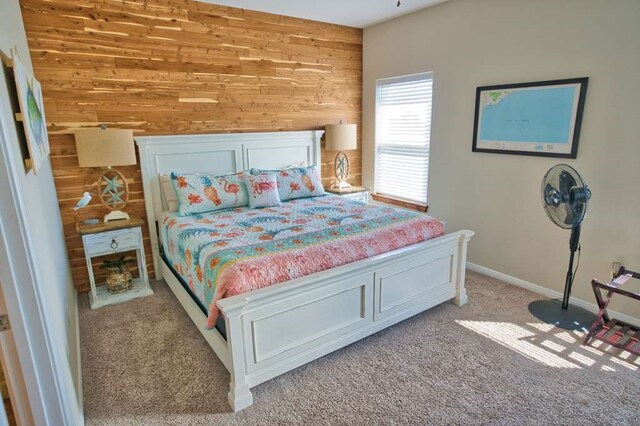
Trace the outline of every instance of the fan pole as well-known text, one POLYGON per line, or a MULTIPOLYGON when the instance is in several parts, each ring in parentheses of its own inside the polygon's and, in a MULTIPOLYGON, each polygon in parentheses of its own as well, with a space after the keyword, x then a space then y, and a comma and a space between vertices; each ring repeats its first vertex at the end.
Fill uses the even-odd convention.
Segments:
POLYGON ((569 265, 567 273, 562 304, 562 309, 567 310, 569 302, 573 281, 573 276, 574 272, 573 270, 574 260, 575 254, 578 248, 579 241, 581 229, 581 224, 579 224, 572 228, 570 240, 570 256, 569 265))

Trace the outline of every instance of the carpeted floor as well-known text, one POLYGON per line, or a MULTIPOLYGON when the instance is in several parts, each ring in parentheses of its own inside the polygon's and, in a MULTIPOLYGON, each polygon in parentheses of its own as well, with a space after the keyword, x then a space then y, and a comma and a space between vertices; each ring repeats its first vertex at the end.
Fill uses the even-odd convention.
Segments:
POLYGON ((485 276, 468 272, 469 304, 463 307, 445 304, 254 388, 254 405, 237 414, 232 413, 227 402, 229 375, 166 286, 155 283, 153 296, 91 311, 85 297, 81 298, 81 335, 85 415, 88 425, 215 424, 493 424, 505 425, 524 424, 640 424, 640 358, 606 346, 581 348, 579 335, 544 326, 528 313, 527 304, 540 296, 485 276))

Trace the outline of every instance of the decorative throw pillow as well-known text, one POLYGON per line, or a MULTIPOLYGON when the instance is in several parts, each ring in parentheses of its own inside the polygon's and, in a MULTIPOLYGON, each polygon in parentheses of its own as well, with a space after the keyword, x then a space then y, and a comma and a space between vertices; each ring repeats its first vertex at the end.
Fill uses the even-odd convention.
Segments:
POLYGON ((320 176, 315 166, 309 167, 300 167, 283 170, 269 170, 251 169, 251 175, 263 173, 277 173, 278 190, 281 202, 293 199, 326 195, 320 179, 320 176))
MULTIPOLYGON (((179 207, 179 202, 170 174, 159 174, 160 187, 161 191, 161 199, 163 211, 168 212, 177 212, 179 207)), ((188 174, 212 175, 217 176, 223 176, 225 173, 209 172, 204 171, 202 172, 192 172, 188 174)))
POLYGON ((248 206, 248 194, 243 182, 243 173, 226 175, 194 174, 182 174, 172 173, 171 177, 177 196, 179 203, 178 213, 181 216, 239 207, 248 206))
POLYGON ((276 174, 271 173, 269 174, 260 174, 254 175, 246 174, 244 177, 245 183, 248 191, 249 203, 250 208, 255 208, 276 206, 282 204, 279 196, 277 183, 276 174))

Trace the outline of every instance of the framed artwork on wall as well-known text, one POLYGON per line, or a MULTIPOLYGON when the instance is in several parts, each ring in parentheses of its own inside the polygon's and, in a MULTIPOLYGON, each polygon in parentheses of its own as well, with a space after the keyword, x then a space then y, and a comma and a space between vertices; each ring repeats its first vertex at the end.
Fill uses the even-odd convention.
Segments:
POLYGON ((12 63, 17 95, 21 112, 16 115, 16 119, 22 122, 25 134, 30 159, 27 162, 27 168, 32 167, 36 175, 50 152, 42 92, 40 84, 21 62, 17 54, 15 49, 12 49, 12 63))
POLYGON ((587 87, 588 77, 570 79, 478 87, 476 93, 474 128, 472 151, 495 153, 566 158, 576 158, 587 87))

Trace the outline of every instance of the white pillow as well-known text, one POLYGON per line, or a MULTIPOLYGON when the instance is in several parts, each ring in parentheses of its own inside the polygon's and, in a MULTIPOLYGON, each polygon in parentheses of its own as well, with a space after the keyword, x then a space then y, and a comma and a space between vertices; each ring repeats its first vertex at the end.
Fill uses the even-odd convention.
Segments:
POLYGON ((170 175, 164 174, 159 175, 161 194, 161 198, 163 211, 174 212, 178 211, 179 204, 178 200, 177 195, 173 186, 170 175))
POLYGON ((287 170, 295 168, 306 167, 306 161, 301 161, 289 165, 280 169, 281 170, 287 170))

